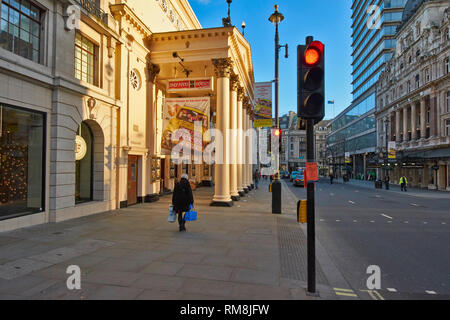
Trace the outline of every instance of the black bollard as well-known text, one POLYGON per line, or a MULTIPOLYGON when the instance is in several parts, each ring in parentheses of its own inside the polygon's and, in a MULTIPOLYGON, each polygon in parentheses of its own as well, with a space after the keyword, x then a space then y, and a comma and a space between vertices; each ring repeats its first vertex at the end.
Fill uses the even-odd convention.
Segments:
POLYGON ((274 180, 272 184, 272 213, 275 214, 281 214, 282 212, 281 206, 282 200, 281 198, 282 194, 282 185, 280 181, 278 180, 274 180))

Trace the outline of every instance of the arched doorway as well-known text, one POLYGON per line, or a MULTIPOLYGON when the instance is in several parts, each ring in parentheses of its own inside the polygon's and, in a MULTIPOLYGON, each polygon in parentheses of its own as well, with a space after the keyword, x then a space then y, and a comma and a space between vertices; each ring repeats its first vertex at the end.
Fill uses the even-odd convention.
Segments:
POLYGON ((94 165, 93 158, 93 145, 94 139, 93 134, 89 126, 84 122, 82 122, 77 132, 76 139, 76 158, 75 181, 75 204, 92 201, 93 199, 93 169, 94 165))
POLYGON ((104 159, 104 139, 103 132, 98 123, 92 120, 86 120, 81 123, 77 131, 75 151, 76 155, 75 174, 75 203, 78 204, 93 201, 104 201, 104 168, 105 164, 104 159))

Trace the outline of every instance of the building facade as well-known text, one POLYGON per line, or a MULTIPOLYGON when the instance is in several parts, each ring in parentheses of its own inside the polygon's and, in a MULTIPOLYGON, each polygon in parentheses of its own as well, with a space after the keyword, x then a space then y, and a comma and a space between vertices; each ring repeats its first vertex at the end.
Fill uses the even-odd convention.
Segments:
POLYGON ((397 44, 394 57, 386 64, 386 69, 380 76, 377 86, 377 109, 376 116, 378 131, 378 153, 380 153, 380 176, 390 175, 395 182, 403 175, 407 176, 409 184, 416 187, 450 191, 450 31, 449 27, 450 9, 449 1, 410 1, 405 10, 402 24, 396 36, 397 44), (390 151, 392 160, 384 161, 390 151))
MULTIPOLYGON (((215 202, 230 205, 232 196, 251 187, 251 164, 232 165, 178 164, 161 150, 164 120, 163 113, 165 99, 176 97, 210 97, 211 113, 207 115, 212 126, 221 130, 252 127, 254 80, 250 46, 236 27, 202 29, 187 0, 114 1, 2 0, 0 4, 0 200, 0 232, 38 224, 62 221, 128 206, 138 203, 155 201, 167 191, 171 190, 183 171, 189 173, 193 184, 210 183, 215 178, 215 202), (170 79, 181 80, 192 79, 211 79, 211 85, 203 90, 170 91, 167 84, 170 79), (183 69, 173 52, 184 58, 183 69)), ((250 140, 241 139, 235 145, 235 153, 241 156, 251 147, 250 140)))
POLYGON ((384 67, 385 62, 390 59, 392 50, 395 46, 395 35, 397 27, 401 22, 404 7, 407 0, 386 0, 382 1, 370 0, 353 0, 352 5, 352 51, 353 100, 352 104, 337 116, 330 124, 330 132, 327 143, 330 162, 337 171, 337 175, 349 174, 356 178, 366 179, 374 174, 375 170, 371 165, 370 159, 375 158, 376 144, 375 104, 375 84, 384 67))

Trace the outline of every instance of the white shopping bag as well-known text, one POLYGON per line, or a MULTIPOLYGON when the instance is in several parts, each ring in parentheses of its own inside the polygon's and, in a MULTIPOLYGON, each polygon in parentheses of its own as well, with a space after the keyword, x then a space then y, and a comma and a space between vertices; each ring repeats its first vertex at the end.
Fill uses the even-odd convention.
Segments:
POLYGON ((168 222, 172 223, 176 222, 176 211, 175 213, 174 208, 172 204, 169 208, 169 213, 168 222))

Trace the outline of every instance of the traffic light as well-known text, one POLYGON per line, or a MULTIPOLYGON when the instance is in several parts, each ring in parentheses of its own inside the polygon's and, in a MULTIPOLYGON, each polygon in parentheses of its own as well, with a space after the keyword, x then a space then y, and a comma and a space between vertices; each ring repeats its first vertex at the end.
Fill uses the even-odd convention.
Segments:
POLYGON ((282 152, 282 130, 278 128, 273 128, 273 130, 272 132, 274 136, 274 140, 272 141, 276 141, 277 138, 278 140, 278 149, 280 155, 282 152))
POLYGON ((313 41, 306 45, 298 45, 298 117, 307 120, 313 120, 317 123, 324 119, 325 115, 325 47, 323 43, 319 41, 313 41))

